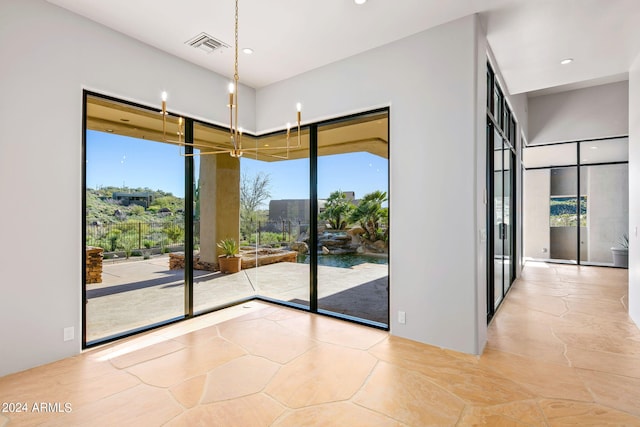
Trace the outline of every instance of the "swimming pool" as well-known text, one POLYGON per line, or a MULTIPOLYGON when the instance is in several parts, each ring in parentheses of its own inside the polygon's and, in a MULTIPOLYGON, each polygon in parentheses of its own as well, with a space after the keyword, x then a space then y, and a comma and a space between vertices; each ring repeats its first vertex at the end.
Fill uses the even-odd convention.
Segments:
MULTIPOLYGON (((383 256, 354 254, 332 255, 318 254, 318 264, 324 266, 328 266, 345 268, 349 268, 363 263, 384 264, 382 265, 388 264, 388 256, 383 256)), ((298 257, 298 263, 302 263, 309 264, 310 256, 307 254, 298 257)))

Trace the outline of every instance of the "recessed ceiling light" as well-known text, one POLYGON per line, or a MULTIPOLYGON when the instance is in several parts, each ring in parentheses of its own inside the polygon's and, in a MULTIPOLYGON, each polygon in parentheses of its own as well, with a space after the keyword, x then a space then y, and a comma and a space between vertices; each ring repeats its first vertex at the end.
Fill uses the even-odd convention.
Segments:
POLYGON ((106 132, 113 133, 114 132, 113 129, 105 129, 106 132))
POLYGON ((595 150, 599 148, 596 146, 591 146, 590 149, 595 150))
POLYGON ((560 65, 565 65, 569 64, 573 62, 573 58, 565 58, 567 59, 563 59, 560 63, 562 64, 560 65))
POLYGON ((249 48, 245 48, 241 50, 244 51, 242 52, 248 55, 252 54, 254 52, 253 49, 249 48))
POLYGON ((354 0, 355 4, 360 5, 361 5, 365 3, 366 3, 367 0, 354 0))

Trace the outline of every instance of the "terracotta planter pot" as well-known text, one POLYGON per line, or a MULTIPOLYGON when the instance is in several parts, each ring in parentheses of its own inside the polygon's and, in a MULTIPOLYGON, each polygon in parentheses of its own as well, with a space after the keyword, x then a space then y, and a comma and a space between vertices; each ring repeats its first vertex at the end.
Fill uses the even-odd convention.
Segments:
POLYGON ((241 269, 241 256, 227 257, 222 254, 219 258, 219 268, 222 273, 238 273, 241 269))

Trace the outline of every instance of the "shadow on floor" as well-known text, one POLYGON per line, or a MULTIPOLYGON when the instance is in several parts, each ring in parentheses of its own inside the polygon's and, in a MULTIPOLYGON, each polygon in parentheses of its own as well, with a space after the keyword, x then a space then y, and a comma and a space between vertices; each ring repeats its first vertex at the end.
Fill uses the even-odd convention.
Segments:
MULTIPOLYGON (((384 324, 389 324, 388 311, 388 275, 319 299, 318 302, 318 308, 324 310, 347 315, 384 324)), ((295 299, 290 302, 308 305, 308 301, 303 301, 295 299)), ((319 287, 323 286, 319 283, 319 287)))
MULTIPOLYGON (((157 286, 164 285, 163 288, 167 288, 184 286, 184 275, 183 270, 169 270, 165 272, 166 276, 163 277, 112 286, 108 286, 96 289, 88 289, 86 293, 87 299, 100 297, 136 290, 157 286)), ((225 276, 218 272, 199 271, 199 274, 195 272, 194 283, 208 281, 225 276)))

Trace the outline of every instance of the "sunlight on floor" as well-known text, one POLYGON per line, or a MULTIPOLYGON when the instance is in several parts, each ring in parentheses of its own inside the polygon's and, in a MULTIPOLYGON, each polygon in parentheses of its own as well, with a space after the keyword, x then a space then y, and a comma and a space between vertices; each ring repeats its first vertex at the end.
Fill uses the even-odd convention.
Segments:
POLYGON ((91 358, 97 361, 105 361, 146 348, 159 343, 170 340, 187 333, 193 332, 269 307, 271 306, 257 301, 251 301, 246 303, 221 310, 181 322, 179 325, 171 325, 140 335, 124 340, 124 342, 106 344, 95 349, 88 349, 85 353, 89 353, 91 358))

